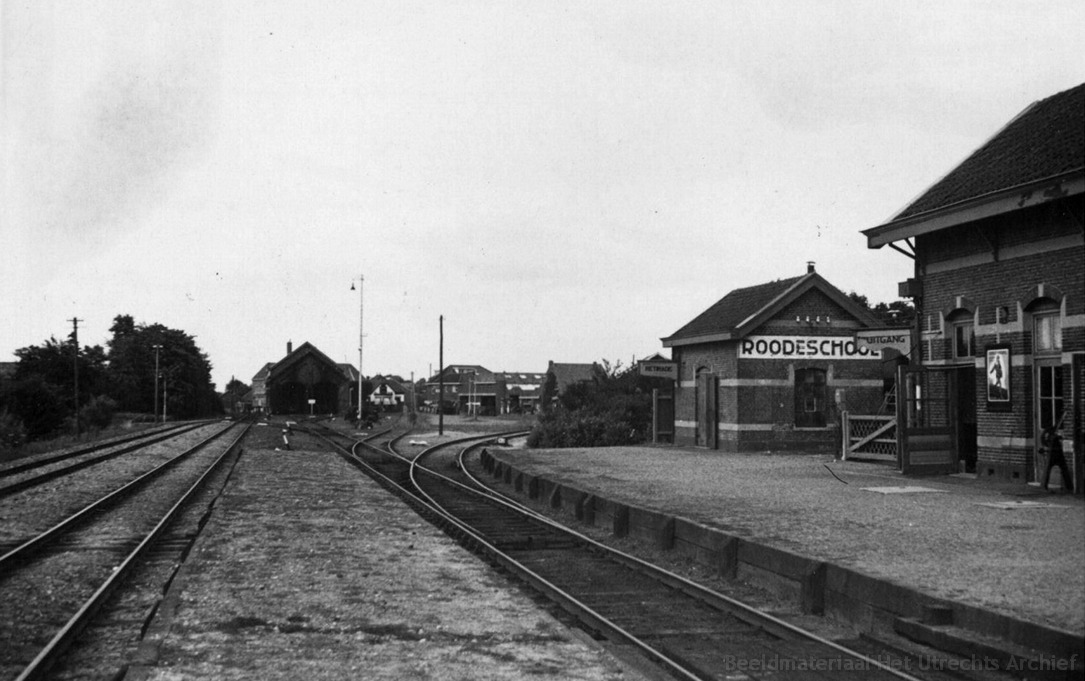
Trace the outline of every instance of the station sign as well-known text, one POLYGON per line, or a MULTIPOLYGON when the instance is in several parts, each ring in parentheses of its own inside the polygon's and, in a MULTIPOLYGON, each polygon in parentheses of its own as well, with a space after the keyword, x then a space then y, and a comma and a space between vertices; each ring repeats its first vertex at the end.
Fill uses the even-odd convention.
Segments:
POLYGON ((673 380, 677 380, 678 374, 677 363, 673 362, 639 362, 639 371, 642 376, 653 378, 660 378, 673 380))
POLYGON ((903 328, 897 329, 865 330, 856 332, 856 339, 875 353, 880 353, 883 348, 891 348, 906 356, 910 353, 910 330, 903 328))
POLYGON ((739 341, 738 354, 739 359, 824 359, 881 360, 880 348, 875 349, 850 337, 840 336, 749 336, 739 341))

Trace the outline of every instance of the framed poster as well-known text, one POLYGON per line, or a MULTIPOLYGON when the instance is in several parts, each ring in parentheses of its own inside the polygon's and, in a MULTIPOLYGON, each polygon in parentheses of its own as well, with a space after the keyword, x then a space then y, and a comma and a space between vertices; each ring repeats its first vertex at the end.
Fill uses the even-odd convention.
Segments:
POLYGON ((985 367, 986 401, 988 411, 1010 411, 1012 407, 1011 356, 1011 346, 1006 343, 987 346, 985 367))

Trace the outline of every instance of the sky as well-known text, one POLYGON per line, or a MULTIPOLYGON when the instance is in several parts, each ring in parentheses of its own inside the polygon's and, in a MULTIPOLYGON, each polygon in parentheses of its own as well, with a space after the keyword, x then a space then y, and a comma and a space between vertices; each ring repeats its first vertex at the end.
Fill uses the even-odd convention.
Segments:
POLYGON ((363 373, 423 377, 439 367, 439 317, 444 317, 444 363, 480 364, 494 371, 542 372, 550 362, 632 361, 665 350, 660 342, 734 288, 802 275, 809 260, 836 287, 888 303, 912 272, 912 260, 891 249, 869 250, 860 231, 886 222, 1032 102, 1085 82, 1079 36, 1085 13, 1083 2, 809 2, 485 1, 166 2, 162 0, 0 1, 0 361, 15 361, 15 349, 66 336, 78 317, 81 345, 106 344, 116 315, 187 331, 208 356, 220 391, 233 376, 247 383, 262 366, 307 340, 337 362, 358 364, 360 331, 363 373))

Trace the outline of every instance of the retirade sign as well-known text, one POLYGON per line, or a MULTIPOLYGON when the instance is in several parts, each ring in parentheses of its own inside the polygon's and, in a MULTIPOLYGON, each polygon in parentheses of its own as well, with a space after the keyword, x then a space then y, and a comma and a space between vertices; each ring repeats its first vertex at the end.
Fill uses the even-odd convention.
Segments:
POLYGON ((781 359, 837 359, 860 360, 881 360, 880 351, 858 342, 854 338, 837 336, 749 336, 739 342, 738 358, 781 359))
POLYGON ((677 363, 671 362, 639 362, 640 374, 647 377, 677 380, 677 363))

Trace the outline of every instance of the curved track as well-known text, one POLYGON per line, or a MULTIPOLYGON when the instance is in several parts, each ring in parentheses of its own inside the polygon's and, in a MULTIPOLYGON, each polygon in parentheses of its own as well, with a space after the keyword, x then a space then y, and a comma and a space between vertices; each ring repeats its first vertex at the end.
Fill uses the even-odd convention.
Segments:
POLYGON ((496 562, 557 603, 595 635, 632 648, 655 662, 677 679, 728 678, 910 680, 916 678, 883 659, 875 659, 812 634, 779 619, 636 558, 601 545, 487 489, 480 490, 465 472, 458 445, 491 442, 503 433, 473 437, 432 447, 410 458, 397 455, 394 437, 381 450, 370 441, 355 443, 346 457, 404 497, 410 504, 466 544, 496 562))
POLYGON ((0 603, 4 614, 0 621, 0 638, 6 642, 0 657, 0 673, 19 679, 41 678, 91 620, 100 607, 203 483, 227 458, 249 427, 238 424, 214 433, 200 443, 95 502, 0 557, 0 603))

